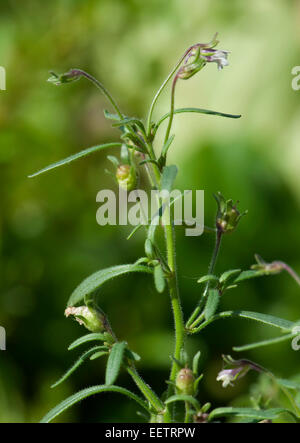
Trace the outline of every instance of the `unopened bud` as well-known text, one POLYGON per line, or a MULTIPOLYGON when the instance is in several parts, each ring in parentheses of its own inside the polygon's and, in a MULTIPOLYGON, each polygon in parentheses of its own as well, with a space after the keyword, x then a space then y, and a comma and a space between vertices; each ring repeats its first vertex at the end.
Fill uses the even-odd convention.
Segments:
POLYGON ((117 169, 116 173, 116 177, 120 187, 128 191, 129 191, 133 190, 136 186, 136 175, 135 171, 133 167, 127 164, 123 164, 125 165, 120 165, 117 169))
POLYGON ((94 332, 101 332, 105 330, 105 318, 103 314, 99 311, 97 309, 85 306, 81 306, 79 307, 68 307, 65 311, 65 316, 67 317, 71 315, 75 317, 76 321, 80 324, 85 326, 89 331, 94 332))
POLYGON ((220 192, 215 196, 218 206, 218 210, 217 214, 216 225, 217 229, 223 233, 228 233, 234 231, 238 224, 240 219, 248 212, 240 213, 235 205, 232 200, 226 200, 220 192))
POLYGON ((193 395, 194 393, 194 386, 195 378, 191 369, 185 368, 183 368, 178 372, 176 380, 176 388, 178 389, 180 393, 188 395, 193 395))

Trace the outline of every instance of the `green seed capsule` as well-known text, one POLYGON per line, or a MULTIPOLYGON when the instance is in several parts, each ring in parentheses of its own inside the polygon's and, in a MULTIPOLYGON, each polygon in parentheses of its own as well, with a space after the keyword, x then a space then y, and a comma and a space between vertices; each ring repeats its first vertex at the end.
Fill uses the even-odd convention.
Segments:
POLYGON ((180 393, 188 395, 193 395, 194 393, 194 386, 195 378, 193 374, 192 370, 191 370, 187 368, 183 368, 178 372, 176 380, 176 387, 180 393))

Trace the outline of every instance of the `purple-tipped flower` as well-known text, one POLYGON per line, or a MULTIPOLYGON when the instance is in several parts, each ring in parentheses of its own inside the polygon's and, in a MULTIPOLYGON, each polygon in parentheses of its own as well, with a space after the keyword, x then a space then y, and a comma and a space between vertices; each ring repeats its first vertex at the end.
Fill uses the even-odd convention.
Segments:
POLYGON ((241 367, 230 369, 224 369, 221 371, 219 373, 216 380, 222 382, 222 387, 225 388, 229 386, 233 386, 233 382, 246 374, 245 369, 242 365, 241 367))
POLYGON ((219 42, 217 39, 217 35, 216 33, 211 42, 202 44, 200 43, 196 44, 190 49, 185 58, 183 66, 179 70, 176 77, 183 79, 188 79, 194 75, 198 72, 208 63, 217 63, 219 70, 223 69, 223 67, 228 65, 228 51, 214 49, 219 42))
POLYGON ((220 371, 218 375, 216 380, 222 382, 222 387, 225 388, 229 386, 233 386, 233 382, 241 378, 247 374, 250 369, 254 370, 258 372, 268 372, 264 368, 257 364, 249 360, 243 359, 238 360, 234 360, 230 355, 223 355, 223 359, 226 365, 234 366, 231 368, 227 368, 220 371))
POLYGON ((213 63, 213 62, 217 63, 218 67, 219 70, 223 69, 224 66, 228 66, 229 65, 228 60, 228 56, 229 52, 228 51, 212 49, 201 49, 200 54, 201 58, 207 63, 213 63))

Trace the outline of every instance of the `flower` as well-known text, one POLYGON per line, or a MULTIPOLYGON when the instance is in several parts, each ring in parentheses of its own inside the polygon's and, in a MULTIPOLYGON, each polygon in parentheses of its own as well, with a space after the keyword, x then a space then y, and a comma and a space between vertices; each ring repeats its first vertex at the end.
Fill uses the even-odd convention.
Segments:
POLYGON ((105 330, 106 320, 103 314, 97 309, 85 306, 75 307, 70 306, 66 308, 65 313, 66 318, 71 315, 75 317, 75 319, 80 325, 84 325, 89 331, 94 332, 101 332, 105 330))
POLYGON ((127 164, 122 164, 124 165, 119 165, 116 172, 116 178, 120 187, 125 190, 130 191, 134 189, 137 181, 136 176, 135 168, 134 167, 127 164))
POLYGON ((216 39, 217 35, 216 33, 211 42, 207 43, 199 43, 194 45, 188 52, 185 58, 183 66, 179 70, 176 77, 183 79, 188 79, 194 75, 198 72, 208 63, 217 63, 219 70, 223 69, 223 67, 228 65, 228 51, 215 49, 213 48, 220 42, 216 39), (191 57, 192 61, 190 62, 191 57))
POLYGON ((229 386, 233 386, 232 382, 245 375, 245 373, 243 374, 244 367, 237 367, 239 368, 229 369, 224 369, 221 371, 219 373, 216 380, 218 381, 222 381, 222 387, 225 388, 229 386))
POLYGON ((209 49, 203 49, 200 51, 200 55, 203 60, 207 63, 209 63, 213 62, 217 63, 218 67, 219 70, 223 69, 224 66, 228 66, 229 65, 228 60, 228 56, 229 52, 228 51, 220 50, 216 50, 211 48, 209 49))

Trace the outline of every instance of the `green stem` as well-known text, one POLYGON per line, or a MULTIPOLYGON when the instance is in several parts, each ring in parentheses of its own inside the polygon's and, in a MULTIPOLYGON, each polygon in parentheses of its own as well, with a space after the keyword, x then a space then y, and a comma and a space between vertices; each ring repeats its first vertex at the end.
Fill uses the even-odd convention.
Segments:
POLYGON ((165 136, 164 145, 168 140, 169 138, 172 125, 174 116, 175 100, 175 90, 178 78, 179 78, 178 75, 176 75, 172 83, 171 98, 171 104, 170 109, 169 120, 165 136))
POLYGON ((177 275, 175 253, 174 228, 171 220, 170 223, 164 226, 165 230, 167 253, 167 259, 168 265, 171 271, 171 275, 168 280, 169 291, 170 295, 174 319, 175 327, 175 347, 174 354, 175 360, 173 360, 170 377, 170 381, 174 383, 176 379, 177 373, 179 369, 176 360, 181 361, 181 352, 184 346, 185 332, 183 317, 179 293, 178 288, 177 275))
POLYGON ((122 118, 123 120, 123 116, 116 102, 113 98, 109 91, 105 88, 103 84, 94 77, 88 73, 82 70, 78 69, 72 69, 71 72, 73 74, 81 75, 93 83, 97 88, 101 90, 101 91, 106 97, 109 101, 117 113, 121 120, 122 118))
POLYGON ((141 377, 138 373, 133 364, 132 366, 127 366, 127 371, 130 375, 144 396, 149 402, 156 412, 157 413, 163 413, 165 408, 165 406, 163 403, 150 387, 141 377))
POLYGON ((148 115, 147 122, 147 135, 149 136, 150 134, 152 117, 155 105, 156 105, 157 101, 163 90, 177 70, 180 66, 184 59, 191 50, 193 49, 194 45, 189 48, 185 52, 176 64, 162 84, 154 97, 153 101, 152 101, 148 115))
MULTIPOLYGON (((186 328, 191 329, 195 328, 198 324, 202 321, 203 317, 200 313, 205 301, 206 300, 209 288, 209 282, 208 282, 205 287, 203 294, 197 306, 191 315, 189 319, 186 324, 186 328)), ((208 274, 212 274, 214 271, 218 256, 220 249, 223 231, 217 230, 216 235, 216 240, 214 249, 211 261, 209 266, 208 273, 208 274)))

